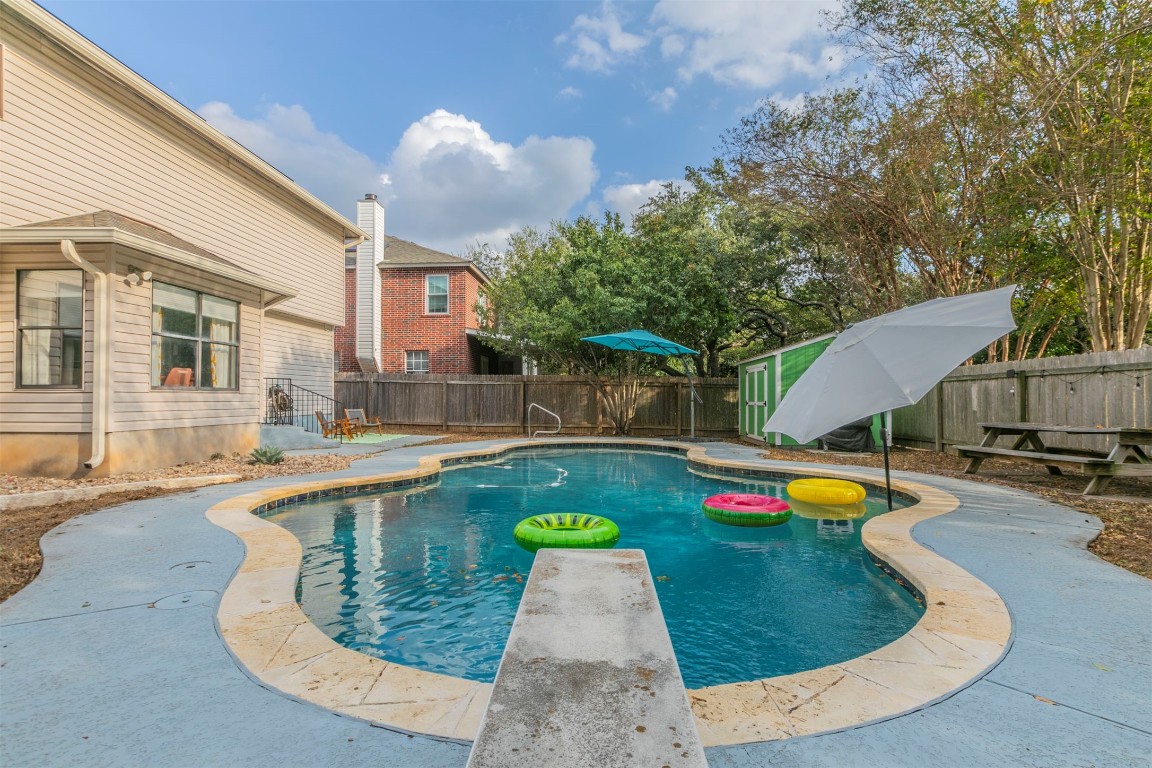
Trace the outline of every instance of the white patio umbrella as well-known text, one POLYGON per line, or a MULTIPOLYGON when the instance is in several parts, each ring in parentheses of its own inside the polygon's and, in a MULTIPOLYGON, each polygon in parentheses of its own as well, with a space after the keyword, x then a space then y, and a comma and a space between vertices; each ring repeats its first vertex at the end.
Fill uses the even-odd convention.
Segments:
POLYGON ((840 334, 788 391, 764 427, 763 433, 781 432, 802 444, 852 421, 881 413, 888 502, 891 508, 887 426, 882 416, 890 409, 917 403, 933 386, 968 357, 1016 327, 1010 310, 1014 286, 955 297, 936 299, 857 323, 840 334))

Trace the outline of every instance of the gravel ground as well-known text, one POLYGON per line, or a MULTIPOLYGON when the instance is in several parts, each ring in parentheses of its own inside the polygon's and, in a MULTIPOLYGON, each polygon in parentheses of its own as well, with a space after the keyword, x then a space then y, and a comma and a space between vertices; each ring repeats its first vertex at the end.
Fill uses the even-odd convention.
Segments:
MULTIPOLYGON (((891 454, 892 469, 949 476, 1022 488, 1102 518, 1107 529, 1090 547, 1100 558, 1152 579, 1152 481, 1125 478, 1112 481, 1107 496, 1087 497, 1079 495, 1087 481, 1081 474, 1049 475, 1031 465, 995 460, 985 462, 979 475, 963 475, 964 460, 948 454, 897 448, 891 454)), ((38 575, 42 562, 38 541, 43 534, 71 517, 126 502, 179 492, 160 489, 145 489, 105 494, 101 498, 0 513, 0 602, 16 592, 38 575)), ((246 480, 274 476, 289 476, 346 469, 358 456, 289 455, 281 465, 251 464, 246 456, 236 454, 208 461, 115 477, 77 480, 0 475, 0 495, 98 486, 178 477, 235 474, 246 480)), ((883 466, 880 455, 836 454, 804 450, 772 448, 762 454, 769 459, 863 466, 883 466)), ((451 434, 424 445, 447 444, 509 435, 451 434)))

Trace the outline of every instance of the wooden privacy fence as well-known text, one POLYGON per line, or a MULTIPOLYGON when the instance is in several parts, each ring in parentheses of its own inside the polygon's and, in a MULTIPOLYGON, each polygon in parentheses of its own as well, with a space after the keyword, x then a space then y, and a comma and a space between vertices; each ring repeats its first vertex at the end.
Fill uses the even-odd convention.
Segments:
MULTIPOLYGON (((978 444, 982 438, 979 422, 1032 422, 1050 425, 1152 427, 1152 348, 1132 350, 961 367, 955 370, 916 405, 896 410, 893 415, 893 436, 900 444, 944 450, 958 444, 978 444)), ((1062 438, 1064 447, 1102 451, 1107 438, 1095 436, 1062 438)))
MULTIPOLYGON (((612 434, 613 427, 593 386, 581 377, 559 376, 489 376, 336 374, 335 397, 347 408, 362 408, 388 426, 478 430, 524 434, 529 406, 534 403, 559 415, 563 426, 562 434, 612 434)), ((688 435, 690 430, 689 387, 685 379, 662 377, 643 379, 631 434, 638 436, 663 436, 688 435)), ((737 384, 735 379, 708 379, 695 383, 703 402, 695 405, 695 426, 697 437, 728 437, 737 435, 737 384)), ((555 422, 533 410, 533 429, 552 429, 555 422)))

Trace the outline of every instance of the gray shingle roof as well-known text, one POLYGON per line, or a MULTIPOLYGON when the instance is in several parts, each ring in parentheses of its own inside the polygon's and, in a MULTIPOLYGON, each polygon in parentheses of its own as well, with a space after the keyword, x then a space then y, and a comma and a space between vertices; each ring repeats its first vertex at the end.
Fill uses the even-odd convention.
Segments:
POLYGON ((57 219, 20 225, 19 228, 113 228, 157 242, 252 274, 256 274, 201 247, 182 239, 163 229, 139 220, 108 210, 100 210, 94 212, 57 219))
POLYGON ((439 265, 464 267, 472 264, 471 260, 451 255, 391 236, 384 235, 382 239, 384 243, 383 256, 386 265, 439 265))

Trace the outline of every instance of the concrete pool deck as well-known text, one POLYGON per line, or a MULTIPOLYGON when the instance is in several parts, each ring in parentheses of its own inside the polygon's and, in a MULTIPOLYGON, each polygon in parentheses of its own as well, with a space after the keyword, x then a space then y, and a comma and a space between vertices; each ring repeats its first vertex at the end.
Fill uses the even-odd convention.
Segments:
MULTIPOLYGON (((129 504, 74 519, 45 536, 46 565, 39 579, 0 607, 0 741, 3 765, 226 765, 311 766, 337 763, 414 766, 464 766, 468 744, 397 733, 267 690, 238 665, 221 640, 213 617, 222 595, 245 556, 240 540, 205 519, 207 508, 240 494, 261 492, 284 484, 282 479, 223 486, 129 504)), ((958 497, 959 509, 916 526, 913 538, 994 587, 1011 611, 1015 634, 1006 656, 980 680, 932 705, 889 720, 833 733, 706 750, 711 766, 796 765, 1147 765, 1152 751, 1152 619, 1152 582, 1102 562, 1083 549, 1100 527, 1095 519, 1022 492, 980 484, 896 473, 899 478, 932 484, 958 497)), ((428 454, 501 445, 511 441, 485 441, 466 445, 398 448, 358 462, 348 471, 311 478, 353 477, 411 470, 428 454)), ((758 449, 723 443, 699 444, 710 456, 727 461, 757 461, 758 449)))

